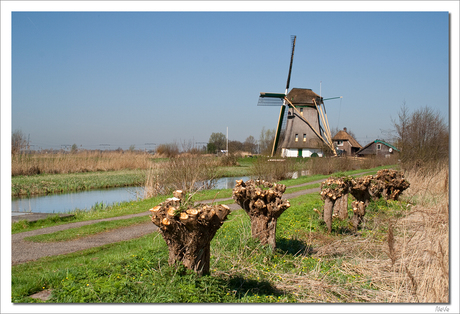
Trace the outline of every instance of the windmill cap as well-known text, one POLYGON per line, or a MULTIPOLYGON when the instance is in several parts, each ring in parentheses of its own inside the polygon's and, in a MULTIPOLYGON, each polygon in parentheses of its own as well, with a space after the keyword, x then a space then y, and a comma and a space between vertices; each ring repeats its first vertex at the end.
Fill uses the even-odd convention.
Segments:
POLYGON ((322 97, 321 97, 310 89, 302 88, 294 88, 287 94, 287 98, 294 104, 296 104, 315 105, 313 100, 314 98, 318 106, 322 101, 322 97))

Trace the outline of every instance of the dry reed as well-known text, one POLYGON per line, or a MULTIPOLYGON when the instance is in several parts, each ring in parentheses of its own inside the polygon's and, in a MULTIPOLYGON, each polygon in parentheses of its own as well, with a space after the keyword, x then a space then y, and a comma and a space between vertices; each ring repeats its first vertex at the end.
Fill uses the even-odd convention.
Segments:
POLYGON ((70 173, 100 171, 108 171, 130 169, 149 169, 151 165, 151 161, 152 155, 146 153, 126 152, 92 152, 87 151, 74 154, 63 153, 51 154, 20 154, 12 156, 12 176, 23 175, 30 175, 46 173, 56 174, 57 173, 70 173))

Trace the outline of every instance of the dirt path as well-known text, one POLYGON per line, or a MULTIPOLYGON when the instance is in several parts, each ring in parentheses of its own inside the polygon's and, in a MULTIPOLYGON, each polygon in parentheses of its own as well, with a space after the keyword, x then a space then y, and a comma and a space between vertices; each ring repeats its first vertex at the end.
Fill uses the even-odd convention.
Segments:
MULTIPOLYGON (((151 213, 147 211, 142 213, 102 219, 72 223, 24 232, 12 235, 12 265, 14 265, 38 259, 42 257, 66 254, 86 249, 103 245, 132 239, 156 232, 158 228, 146 217, 146 223, 136 225, 122 228, 74 240, 62 242, 40 243, 25 241, 24 238, 31 236, 50 233, 100 222, 107 221, 125 219, 142 216, 147 216, 151 213)), ((319 192, 321 188, 311 188, 283 195, 283 198, 290 199, 306 194, 319 192)), ((291 188, 305 186, 321 182, 325 180, 320 180, 289 187, 291 188)), ((232 199, 230 198, 223 198, 219 199, 203 201, 203 203, 220 202, 232 199)), ((229 205, 231 210, 236 210, 242 208, 236 204, 229 205)))

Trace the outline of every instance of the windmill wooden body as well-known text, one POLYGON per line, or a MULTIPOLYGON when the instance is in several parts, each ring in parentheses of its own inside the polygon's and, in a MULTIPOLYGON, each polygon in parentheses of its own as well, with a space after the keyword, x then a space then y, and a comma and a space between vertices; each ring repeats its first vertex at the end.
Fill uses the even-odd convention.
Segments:
POLYGON ((330 130, 324 105, 324 99, 310 89, 302 88, 293 88, 288 94, 294 53, 296 36, 292 36, 292 50, 288 78, 284 94, 276 93, 260 93, 259 101, 258 105, 274 105, 281 106, 279 118, 271 155, 279 154, 283 157, 310 157, 315 154, 321 157, 327 148, 331 150, 333 155, 337 155, 331 137, 330 130))

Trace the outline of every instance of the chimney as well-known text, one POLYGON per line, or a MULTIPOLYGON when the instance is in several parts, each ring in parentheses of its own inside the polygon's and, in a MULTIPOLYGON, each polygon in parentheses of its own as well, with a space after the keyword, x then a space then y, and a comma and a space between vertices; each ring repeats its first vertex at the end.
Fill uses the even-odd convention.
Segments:
POLYGON ((347 128, 345 127, 344 126, 343 131, 347 132, 347 128))

